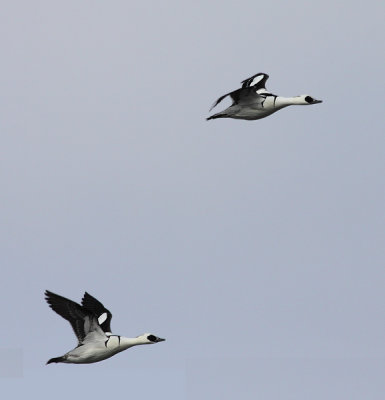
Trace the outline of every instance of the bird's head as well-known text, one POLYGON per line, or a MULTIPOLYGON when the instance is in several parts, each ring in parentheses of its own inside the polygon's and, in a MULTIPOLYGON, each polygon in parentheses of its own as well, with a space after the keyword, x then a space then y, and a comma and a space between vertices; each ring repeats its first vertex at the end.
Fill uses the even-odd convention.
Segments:
POLYGON ((321 103, 322 103, 322 100, 318 100, 309 95, 304 94, 299 96, 298 97, 299 104, 306 105, 321 103))
POLYGON ((167 340, 162 338, 156 336, 156 335, 150 333, 146 333, 144 334, 137 337, 137 338, 141 340, 143 344, 152 344, 160 342, 167 340))

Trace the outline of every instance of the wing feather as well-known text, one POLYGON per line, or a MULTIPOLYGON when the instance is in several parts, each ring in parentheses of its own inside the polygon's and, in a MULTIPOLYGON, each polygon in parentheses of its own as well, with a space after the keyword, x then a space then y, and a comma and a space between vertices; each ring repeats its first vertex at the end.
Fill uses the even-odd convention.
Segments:
POLYGON ((269 75, 262 73, 258 73, 249 78, 248 78, 241 82, 243 87, 234 91, 228 93, 218 98, 211 107, 210 111, 214 108, 224 99, 229 95, 233 101, 232 105, 239 104, 248 104, 261 102, 265 99, 258 95, 267 93, 265 86, 269 75))
POLYGON ((269 77, 270 76, 264 73, 258 73, 252 76, 253 77, 248 78, 241 82, 243 88, 248 87, 255 87, 256 92, 262 91, 266 91, 266 81, 267 81, 269 77))
POLYGON ((110 324, 111 324, 112 315, 110 311, 104 307, 102 303, 88 293, 86 291, 82 300, 82 306, 94 313, 97 317, 100 326, 104 332, 111 332, 111 328, 110 324))
POLYGON ((98 326, 97 319, 93 312, 81 306, 77 303, 47 290, 45 292, 45 298, 47 302, 52 309, 54 311, 70 323, 77 338, 80 346, 86 337, 91 331, 97 330, 98 326))

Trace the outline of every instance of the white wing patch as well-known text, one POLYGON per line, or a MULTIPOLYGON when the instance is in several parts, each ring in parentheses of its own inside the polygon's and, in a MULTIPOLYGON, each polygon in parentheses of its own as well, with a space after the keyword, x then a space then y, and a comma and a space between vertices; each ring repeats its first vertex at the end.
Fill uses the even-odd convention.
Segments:
POLYGON ((102 314, 101 314, 98 319, 98 321, 99 325, 103 324, 106 320, 107 318, 107 314, 106 312, 102 314))
POLYGON ((260 75, 259 75, 253 78, 253 79, 249 84, 249 86, 253 86, 260 82, 264 77, 264 75, 262 74, 260 75))

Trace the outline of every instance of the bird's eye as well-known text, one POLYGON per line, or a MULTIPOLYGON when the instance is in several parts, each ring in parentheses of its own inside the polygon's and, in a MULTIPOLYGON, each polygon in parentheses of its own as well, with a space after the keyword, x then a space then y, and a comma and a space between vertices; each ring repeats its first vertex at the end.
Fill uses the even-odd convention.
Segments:
POLYGON ((306 96, 305 99, 306 102, 311 103, 315 100, 311 97, 310 96, 306 96))
POLYGON ((153 342, 156 342, 156 338, 157 339, 154 335, 150 335, 146 338, 149 340, 153 342))

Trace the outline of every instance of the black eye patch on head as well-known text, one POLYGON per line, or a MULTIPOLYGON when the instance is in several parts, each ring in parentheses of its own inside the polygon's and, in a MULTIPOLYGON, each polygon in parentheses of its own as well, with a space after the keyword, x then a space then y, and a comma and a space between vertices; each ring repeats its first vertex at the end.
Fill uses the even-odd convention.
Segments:
POLYGON ((311 103, 315 100, 311 97, 310 96, 306 96, 305 99, 306 102, 311 103))
POLYGON ((153 342, 156 342, 157 338, 153 335, 150 335, 146 338, 149 340, 153 342))

